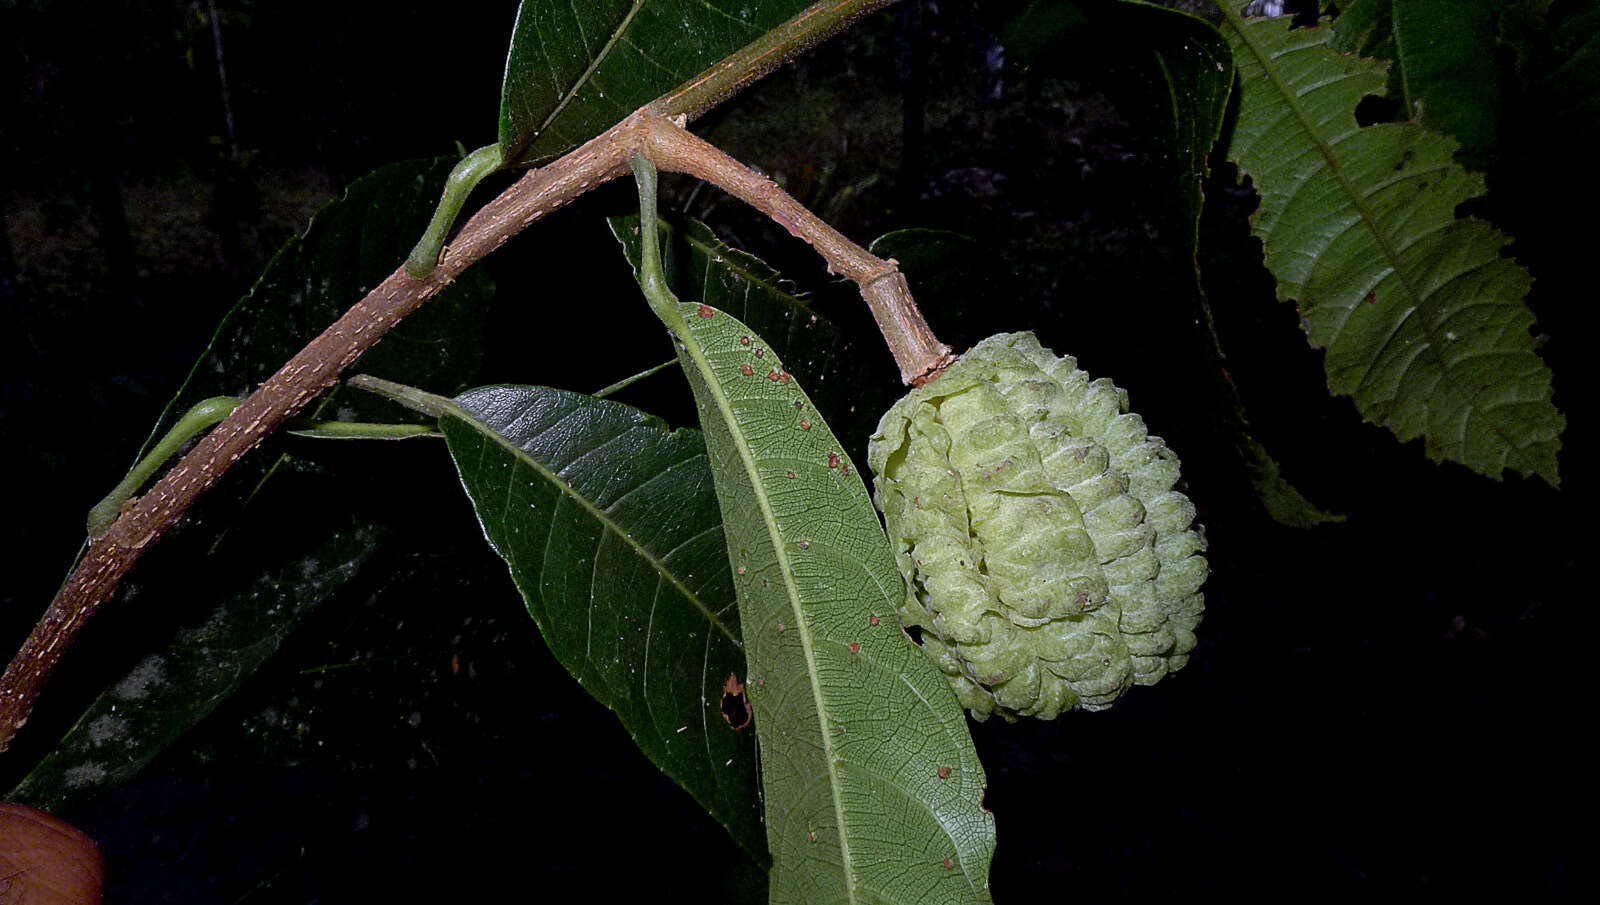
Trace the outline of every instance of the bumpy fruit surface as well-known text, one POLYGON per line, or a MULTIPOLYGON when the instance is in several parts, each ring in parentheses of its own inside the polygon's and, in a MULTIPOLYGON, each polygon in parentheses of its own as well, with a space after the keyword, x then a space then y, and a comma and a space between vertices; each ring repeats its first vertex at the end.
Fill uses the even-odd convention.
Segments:
POLYGON ((1206 575, 1203 537, 1191 527, 1196 511, 1186 496, 1171 489, 1179 475, 1178 459, 1127 407, 1127 395, 1105 379, 1091 380, 1070 357, 1056 357, 1029 332, 994 336, 977 345, 936 380, 907 394, 884 415, 869 448, 875 495, 910 591, 899 612, 903 626, 920 626, 923 648, 949 677, 960 700, 977 717, 1054 716, 1072 708, 1103 709, 1132 684, 1152 684, 1185 664, 1204 605, 1198 590, 1206 575))

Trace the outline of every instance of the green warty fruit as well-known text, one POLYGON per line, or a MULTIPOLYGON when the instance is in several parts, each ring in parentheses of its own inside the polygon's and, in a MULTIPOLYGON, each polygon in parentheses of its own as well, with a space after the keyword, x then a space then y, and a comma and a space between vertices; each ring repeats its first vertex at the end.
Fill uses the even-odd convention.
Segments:
POLYGON ((996 335, 978 344, 937 379, 900 399, 883 417, 868 450, 878 504, 910 591, 900 610, 901 625, 920 627, 923 649, 949 678, 962 704, 981 720, 991 714, 1052 718, 1072 708, 1103 709, 1132 684, 1152 684, 1185 664, 1204 605, 1198 590, 1207 573, 1204 536, 1193 527, 1194 505, 1172 487, 1180 474, 1177 456, 1128 409, 1126 393, 1105 379, 1090 380, 1071 357, 1056 357, 1030 333, 996 335))

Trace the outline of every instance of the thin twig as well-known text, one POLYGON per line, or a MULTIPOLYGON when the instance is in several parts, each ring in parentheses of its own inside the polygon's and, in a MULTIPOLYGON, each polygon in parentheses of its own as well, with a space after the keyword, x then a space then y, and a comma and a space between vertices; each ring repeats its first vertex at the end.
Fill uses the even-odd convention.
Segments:
POLYGON ((855 281, 871 311, 907 385, 922 381, 942 370, 951 360, 951 348, 939 342, 918 310, 905 279, 894 260, 876 257, 810 212, 774 183, 665 117, 650 123, 651 144, 646 155, 658 168, 692 175, 718 186, 761 211, 793 235, 809 243, 826 260, 830 271, 855 281))

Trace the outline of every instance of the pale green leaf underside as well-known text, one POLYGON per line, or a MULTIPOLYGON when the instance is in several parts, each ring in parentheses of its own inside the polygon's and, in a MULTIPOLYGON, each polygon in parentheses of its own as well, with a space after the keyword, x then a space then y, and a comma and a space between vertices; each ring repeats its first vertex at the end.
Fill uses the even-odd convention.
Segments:
POLYGON ((1311 342, 1325 349, 1330 389, 1353 397, 1363 416, 1393 430, 1402 441, 1422 437, 1429 457, 1455 461, 1495 478, 1507 469, 1558 481, 1556 456, 1564 420, 1553 404, 1550 372, 1534 350, 1533 316, 1523 301, 1532 280, 1525 270, 1500 254, 1507 239, 1480 220, 1455 218, 1456 205, 1483 192, 1482 179, 1453 164, 1454 142, 1407 122, 1358 128, 1353 112, 1364 95, 1380 93, 1386 79, 1382 65, 1329 50, 1330 28, 1289 30, 1286 20, 1240 21, 1230 13, 1229 37, 1241 77, 1241 103, 1231 153, 1263 198, 1253 224, 1283 299, 1297 301, 1311 342))
POLYGON ((803 903, 862 902, 988 902, 987 875, 993 849, 993 819, 981 806, 985 780, 961 711, 948 686, 897 625, 895 610, 905 589, 861 478, 804 392, 758 335, 727 313, 694 304, 681 304, 681 357, 698 402, 739 595, 740 618, 750 670, 749 691, 760 739, 769 849, 773 857, 771 901, 803 903))
POLYGON ((734 596, 704 444, 695 430, 669 431, 663 422, 619 403, 540 386, 494 386, 464 392, 439 424, 487 539, 504 560, 553 654, 595 698, 613 710, 646 755, 728 828, 736 840, 758 858, 764 857, 753 732, 731 728, 720 707, 726 678, 745 675, 734 596))
POLYGON ((499 140, 507 164, 547 161, 600 134, 639 107, 659 97, 792 16, 807 5, 807 0, 522 0, 514 30, 502 89, 499 140))

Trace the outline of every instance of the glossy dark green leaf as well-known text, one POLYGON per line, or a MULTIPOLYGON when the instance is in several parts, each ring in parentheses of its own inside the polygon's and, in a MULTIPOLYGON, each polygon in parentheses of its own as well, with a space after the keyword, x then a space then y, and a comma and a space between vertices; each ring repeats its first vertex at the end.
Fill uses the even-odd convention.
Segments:
MULTIPOLYGON (((145 607, 150 621, 168 620, 172 631, 160 638, 161 648, 117 676, 27 780, 22 791, 34 800, 56 802, 87 798, 133 774, 229 696, 277 647, 297 622, 336 591, 388 532, 379 517, 350 512, 353 501, 337 494, 364 484, 364 474, 346 475, 335 481, 312 479, 313 461, 287 467, 274 444, 240 462, 189 517, 180 537, 167 540, 172 556, 194 556, 186 569, 140 570, 111 607, 145 607), (264 505, 284 521, 278 531, 262 531, 248 543, 216 543, 261 521, 264 505)), ((319 210, 306 232, 281 247, 248 295, 233 306, 150 436, 156 437, 194 403, 209 396, 246 394, 397 267, 427 216, 452 162, 415 161, 384 167, 353 183, 343 197, 319 210)), ((454 389, 470 381, 479 366, 483 319, 491 286, 485 275, 469 273, 363 357, 360 369, 454 389)), ((348 393, 320 405, 321 417, 383 419, 395 417, 393 406, 363 394, 348 393)))
POLYGON ((520 5, 507 60, 500 111, 499 140, 507 164, 546 162, 593 138, 639 107, 657 98, 805 8, 805 0, 525 0, 520 5))
MULTIPOLYGON (((731 313, 768 338, 773 349, 813 391, 814 398, 854 448, 865 450, 865 442, 881 415, 900 394, 891 356, 874 334, 859 339, 849 335, 817 311, 805 294, 764 262, 721 241, 705 224, 691 219, 675 228, 662 223, 663 265, 670 287, 682 297, 693 297, 731 313)), ((610 225, 631 263, 638 266, 637 216, 613 217, 610 225)), ((852 290, 844 303, 863 305, 852 290)))
POLYGON ((1226 8, 1228 36, 1241 72, 1241 103, 1231 154, 1252 178, 1263 202, 1252 222, 1283 299, 1297 302, 1311 343, 1325 349, 1330 390, 1352 396, 1363 416, 1392 430, 1402 440, 1422 438, 1430 458, 1455 461, 1497 479, 1507 469, 1558 481, 1556 455, 1565 421, 1552 402, 1551 373, 1535 350, 1533 315, 1523 300, 1532 281, 1526 271, 1501 253, 1507 238, 1482 221, 1454 216, 1459 203, 1484 192, 1483 180, 1453 163, 1454 142, 1407 122, 1359 128, 1353 112, 1363 97, 1380 89, 1385 76, 1381 65, 1332 51, 1329 29, 1289 29, 1284 21, 1242 21, 1226 8))
POLYGON ((544 387, 496 386, 463 393, 439 423, 486 537, 503 560, 554 655, 595 698, 613 710, 644 753, 718 819, 749 852, 763 858, 765 847, 756 785, 755 736, 743 723, 745 663, 723 536, 703 441, 696 430, 669 431, 665 423, 619 403, 544 387))

